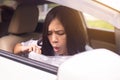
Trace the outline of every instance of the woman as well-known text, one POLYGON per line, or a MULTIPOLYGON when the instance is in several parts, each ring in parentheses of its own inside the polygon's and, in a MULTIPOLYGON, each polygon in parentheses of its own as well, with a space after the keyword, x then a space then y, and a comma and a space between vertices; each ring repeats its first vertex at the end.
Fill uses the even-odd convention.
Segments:
MULTIPOLYGON (((41 49, 37 49, 39 48, 35 46, 32 50, 31 47, 29 52, 33 51, 41 53, 45 55, 51 56, 58 55, 73 55, 79 52, 85 51, 85 46, 86 44, 84 35, 83 30, 83 26, 82 19, 81 19, 79 14, 78 11, 72 9, 64 6, 56 6, 56 7, 49 11, 47 15, 44 23, 42 39, 42 45, 41 49)), ((41 44, 41 39, 40 41, 39 39, 37 44, 40 46, 41 44)))
MULTIPOLYGON (((86 46, 84 35, 82 31, 83 26, 82 21, 78 12, 78 11, 72 9, 64 6, 58 6, 54 8, 47 14, 45 21, 43 29, 43 42, 42 49, 41 49, 43 54, 52 56, 53 55, 71 55, 75 54, 79 52, 85 51, 85 44, 86 46), (53 28, 53 29, 50 28, 54 27, 53 28), (55 41, 54 39, 55 37, 55 41), (58 50, 58 54, 57 52, 58 50), (59 53, 60 52, 62 53, 59 53)), ((39 42, 38 43, 39 45, 39 42)))

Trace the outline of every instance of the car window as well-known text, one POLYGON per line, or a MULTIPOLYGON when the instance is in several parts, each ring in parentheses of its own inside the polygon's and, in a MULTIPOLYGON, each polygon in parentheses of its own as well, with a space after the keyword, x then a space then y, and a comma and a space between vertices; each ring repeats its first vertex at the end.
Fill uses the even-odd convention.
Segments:
POLYGON ((114 31, 114 26, 111 24, 105 21, 95 17, 88 14, 84 13, 84 17, 86 21, 87 26, 88 28, 92 28, 96 29, 105 30, 114 31))
MULTIPOLYGON (((0 61, 1 61, 0 65, 1 74, 5 75, 1 77, 0 78, 1 78, 5 80, 11 80, 9 79, 15 80, 13 79, 22 80, 36 80, 40 79, 45 80, 57 80, 58 69, 61 65, 63 63, 67 60, 68 60, 73 56, 50 56, 38 55, 32 52, 30 54, 29 58, 26 58, 19 55, 16 55, 12 53, 2 50, 0 50, 0 61), (34 58, 30 56, 35 56, 35 58, 34 58), (6 77, 6 74, 10 76, 6 77), (17 75, 12 75, 15 74, 17 75)), ((73 4, 73 3, 71 5, 71 2, 77 2, 83 1, 84 2, 86 0, 70 0, 72 1, 63 0, 63 2, 62 2, 59 0, 47 0, 47 1, 57 2, 55 3, 46 3, 44 4, 40 3, 42 0, 29 0, 32 1, 38 1, 38 3, 36 2, 39 9, 39 18, 38 23, 44 23, 44 20, 49 10, 58 5, 62 5, 67 6, 74 9, 82 12, 86 22, 84 22, 88 25, 85 25, 85 35, 87 43, 90 48, 92 48, 91 50, 98 48, 104 48, 108 49, 112 51, 116 51, 116 46, 120 44, 119 38, 119 34, 115 37, 116 36, 115 31, 115 27, 118 23, 119 26, 119 22, 113 22, 108 23, 109 21, 110 20, 104 21, 106 20, 99 19, 101 14, 98 15, 96 17, 91 15, 87 13, 84 13, 87 11, 81 10, 81 8, 78 4, 80 3, 73 4), (117 42, 118 44, 116 45, 115 41, 119 41, 117 42), (112 25, 113 23, 114 25, 114 26, 112 25), (67 3, 62 3, 65 2, 67 3), (100 32, 98 31, 101 30, 100 32), (89 33, 92 32, 94 33, 89 33), (57 4, 58 3, 60 4, 57 4), (100 33, 97 33, 98 32, 100 33), (102 33, 103 32, 105 33, 102 33)), ((17 3, 11 2, 12 0, 4 0, 0 0, 0 3, 3 4, 3 3, 13 7, 16 8, 17 3)), ((109 14, 108 16, 112 22, 114 20, 116 15, 115 15, 113 20, 112 18, 109 14)), ((89 8, 92 9, 92 6, 87 6, 90 7, 86 10, 90 11, 89 8)), ((13 0, 14 1, 22 1, 20 0, 13 0)), ((36 27, 36 32, 38 32, 38 30, 36 27)), ((85 6, 82 5, 83 9, 85 6)), ((46 0, 44 0, 43 1, 43 2, 46 1, 46 0)), ((106 13, 107 14, 106 12, 104 15, 104 17, 106 13)), ((65 67, 68 68, 69 66, 65 67)), ((23 0, 24 3, 25 0, 23 0)), ((27 0, 28 2, 30 1, 28 0, 27 0)), ((88 3, 90 2, 89 0, 88 3)), ((98 8, 93 8, 96 9, 98 8)), ((92 12, 91 14, 93 15, 92 12)), ((64 67, 63 70, 64 72, 64 67)), ((96 0, 98 1, 100 0, 96 0)), ((95 13, 97 14, 97 12, 95 13)), ((117 27, 119 27, 118 25, 117 27)), ((119 32, 119 28, 118 31, 119 32)), ((99 11, 99 8, 98 9, 99 11)), ((42 25, 43 27, 43 24, 42 25)))
POLYGON ((39 21, 42 21, 43 22, 46 16, 46 15, 50 9, 51 9, 56 6, 58 6, 58 4, 52 3, 48 4, 38 5, 39 11, 39 21))
MULTIPOLYGON (((87 26, 85 27, 89 28, 93 28, 96 29, 105 30, 108 31, 106 30, 113 31, 114 31, 114 26, 107 22, 103 20, 97 18, 86 13, 84 13, 84 17, 86 21, 87 26)), ((44 4, 40 5, 42 4, 38 5, 39 11, 39 22, 44 22, 44 20, 46 16, 46 14, 47 14, 49 10, 58 5, 60 4, 50 3, 48 4, 44 4)), ((68 57, 54 57, 56 58, 51 57, 47 57, 47 59, 43 61, 45 63, 57 66, 60 66, 58 65, 62 63, 60 62, 63 62, 68 59, 70 58, 68 57), (51 60, 51 63, 47 62, 51 60)), ((3 1, 5 0, 1 0, 1 2, 6 4, 9 5, 9 4, 15 7, 16 7, 17 4, 15 4, 11 2, 8 1, 10 0, 3 1)), ((38 61, 39 61, 39 59, 35 59, 38 61)), ((40 59, 41 61, 43 60, 41 59, 40 59)), ((44 57, 43 55, 42 57, 44 57)))
POLYGON ((1 64, 0 69, 1 72, 0 73, 2 76, 0 78, 0 79, 9 80, 32 80, 36 79, 35 80, 43 79, 41 80, 56 80, 57 76, 56 77, 57 73, 57 70, 58 68, 54 66, 46 64, 42 62, 39 62, 29 59, 16 55, 9 53, 5 51, 0 50, 0 63, 1 61, 0 66, 1 64))

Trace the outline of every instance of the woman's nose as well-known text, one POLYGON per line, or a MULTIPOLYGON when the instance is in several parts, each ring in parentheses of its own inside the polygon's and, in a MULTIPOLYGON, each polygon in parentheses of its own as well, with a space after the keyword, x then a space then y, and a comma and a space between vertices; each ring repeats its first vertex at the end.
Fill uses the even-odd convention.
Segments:
POLYGON ((56 34, 53 34, 52 37, 52 41, 53 43, 57 43, 58 42, 58 38, 56 34))

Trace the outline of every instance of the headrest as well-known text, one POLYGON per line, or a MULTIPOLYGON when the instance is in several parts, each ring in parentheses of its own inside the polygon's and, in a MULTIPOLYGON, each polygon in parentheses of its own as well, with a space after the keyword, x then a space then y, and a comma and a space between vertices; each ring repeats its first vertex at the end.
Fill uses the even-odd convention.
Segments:
POLYGON ((38 21, 39 12, 37 6, 33 5, 29 5, 28 4, 24 5, 20 5, 17 7, 15 12, 11 20, 8 31, 10 33, 16 34, 20 34, 24 33, 33 32, 35 29, 37 25, 38 21))

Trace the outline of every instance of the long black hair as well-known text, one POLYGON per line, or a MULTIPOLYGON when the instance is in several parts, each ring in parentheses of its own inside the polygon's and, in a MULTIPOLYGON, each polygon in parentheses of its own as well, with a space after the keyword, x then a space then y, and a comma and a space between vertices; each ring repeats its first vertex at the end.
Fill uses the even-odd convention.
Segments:
POLYGON ((66 55, 71 55, 75 54, 79 52, 85 51, 85 43, 86 45, 84 34, 82 30, 83 30, 82 26, 83 27, 82 19, 80 17, 80 13, 79 15, 78 11, 75 10, 64 6, 58 6, 56 7, 55 7, 49 11, 46 17, 43 28, 43 37, 42 35, 43 40, 41 41, 43 41, 42 48, 42 54, 48 55, 50 56, 54 55, 54 52, 52 47, 48 39, 48 28, 52 20, 56 18, 61 22, 65 30, 67 37, 67 44, 68 54, 66 55))

